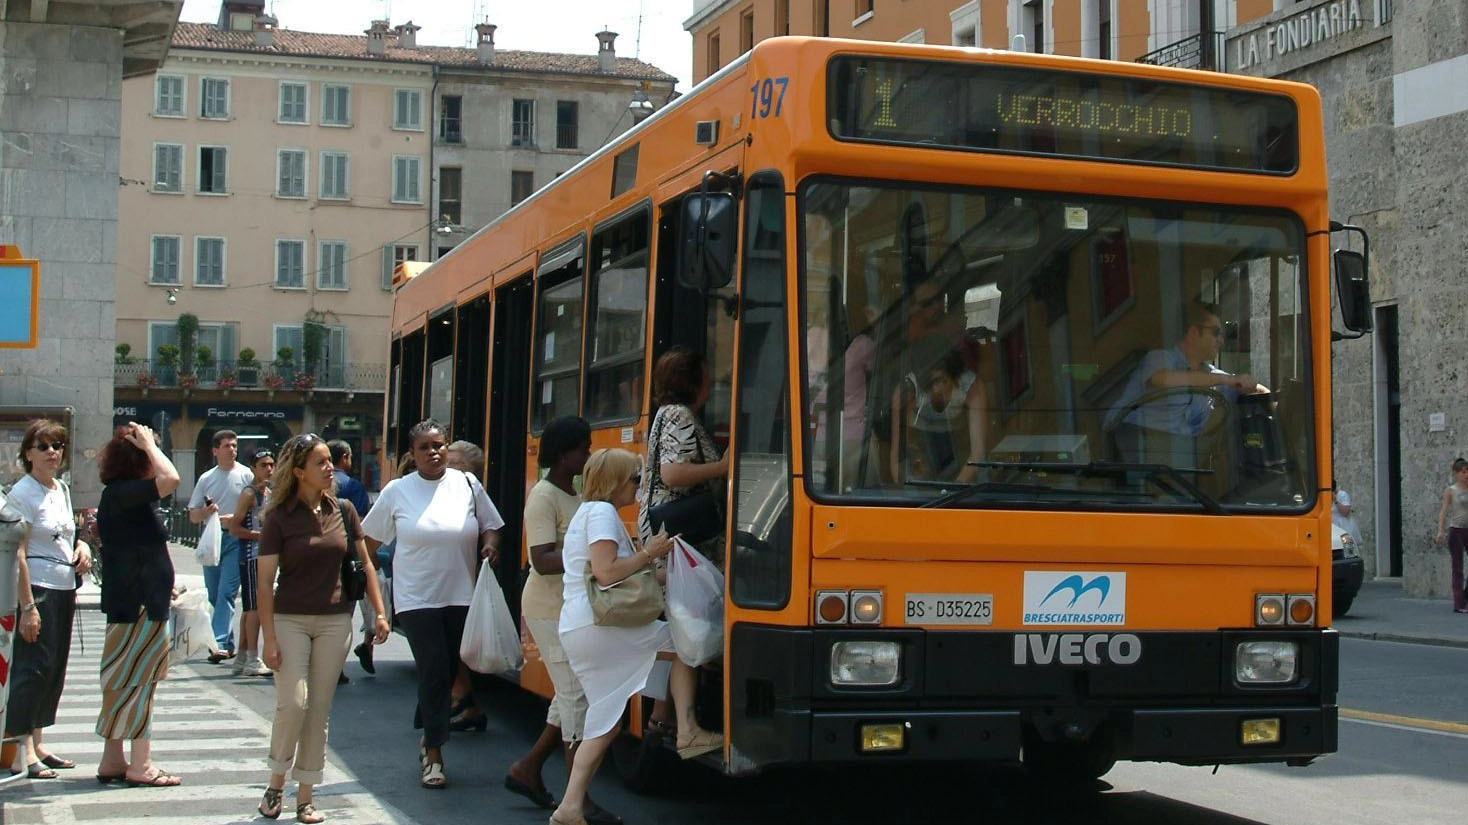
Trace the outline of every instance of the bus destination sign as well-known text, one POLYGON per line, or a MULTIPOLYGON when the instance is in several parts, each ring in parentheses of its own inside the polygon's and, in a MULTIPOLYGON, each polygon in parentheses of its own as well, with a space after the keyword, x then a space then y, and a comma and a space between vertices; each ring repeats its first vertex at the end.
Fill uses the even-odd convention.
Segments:
POLYGON ((828 95, 833 136, 840 140, 918 145, 999 153, 1029 154, 1251 172, 1292 173, 1298 166, 1297 112, 1293 101, 1283 96, 1111 75, 966 63, 841 56, 830 64, 828 95))

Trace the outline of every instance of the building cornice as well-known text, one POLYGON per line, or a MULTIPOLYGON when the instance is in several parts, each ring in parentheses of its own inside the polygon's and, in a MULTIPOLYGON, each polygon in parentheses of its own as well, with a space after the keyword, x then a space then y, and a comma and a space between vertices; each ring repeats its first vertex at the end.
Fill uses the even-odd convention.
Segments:
POLYGON ((702 8, 695 11, 683 24, 683 28, 690 33, 695 33, 695 30, 702 27, 710 20, 732 9, 746 0, 713 0, 702 8))

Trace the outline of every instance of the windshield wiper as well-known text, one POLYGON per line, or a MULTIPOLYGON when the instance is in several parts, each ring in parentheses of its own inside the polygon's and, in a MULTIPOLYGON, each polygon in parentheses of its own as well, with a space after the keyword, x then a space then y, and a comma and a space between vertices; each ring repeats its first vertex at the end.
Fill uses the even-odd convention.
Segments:
POLYGON ((1220 502, 1200 488, 1187 475, 1212 471, 1197 469, 1179 469, 1166 464, 1101 461, 1085 463, 1050 462, 1003 462, 981 461, 970 465, 985 468, 1040 472, 1070 473, 1078 475, 1116 476, 1134 473, 1144 474, 1148 480, 1171 493, 1190 499, 1203 507, 1209 514, 1223 514, 1224 510, 1220 502))
MULTIPOLYGON (((984 481, 965 484, 920 505, 919 509, 943 507, 980 493, 1026 493, 1051 492, 1055 489, 1049 485, 1030 483, 1017 483, 984 481)), ((925 483, 910 481, 907 483, 922 486, 941 486, 944 490, 953 487, 952 483, 925 483)))

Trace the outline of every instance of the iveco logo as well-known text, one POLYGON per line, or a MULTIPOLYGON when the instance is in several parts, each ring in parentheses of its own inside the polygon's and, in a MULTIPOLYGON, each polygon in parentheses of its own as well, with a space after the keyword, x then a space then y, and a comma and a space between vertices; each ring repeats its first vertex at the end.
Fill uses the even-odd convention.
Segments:
POLYGON ((1132 665, 1141 657, 1141 641, 1136 635, 1128 633, 1114 634, 1099 633, 1085 634, 1080 633, 1046 634, 1016 634, 1014 638, 1013 665, 1048 665, 1057 663, 1061 665, 1132 665))

